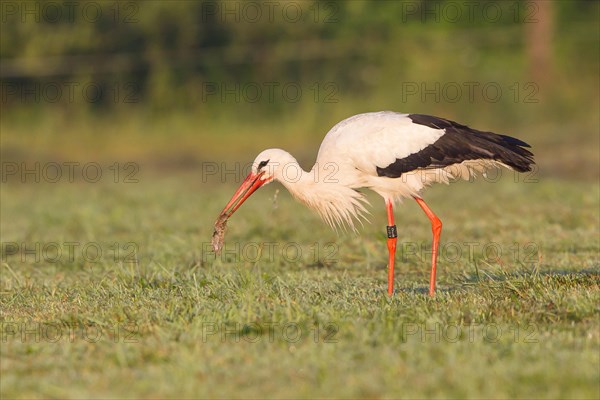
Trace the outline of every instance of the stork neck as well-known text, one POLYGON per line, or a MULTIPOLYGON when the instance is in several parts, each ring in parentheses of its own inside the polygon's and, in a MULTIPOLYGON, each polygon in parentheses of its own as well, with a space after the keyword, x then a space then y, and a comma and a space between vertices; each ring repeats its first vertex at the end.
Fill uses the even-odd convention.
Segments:
POLYGON ((363 204, 368 202, 359 192, 331 177, 331 171, 328 176, 316 165, 309 172, 303 171, 297 163, 290 163, 287 167, 287 173, 282 169, 282 177, 277 178, 295 198, 317 212, 330 226, 347 226, 354 229, 353 219, 363 218, 366 211, 363 204))
POLYGON ((277 178, 294 197, 307 204, 312 205, 324 201, 335 201, 336 197, 340 195, 339 182, 323 179, 324 175, 322 171, 316 165, 309 171, 304 171, 296 161, 286 164, 280 171, 280 176, 277 178))
POLYGON ((281 166, 277 174, 276 179, 282 183, 288 190, 294 194, 299 190, 315 182, 312 171, 308 172, 303 170, 296 160, 293 160, 281 166))

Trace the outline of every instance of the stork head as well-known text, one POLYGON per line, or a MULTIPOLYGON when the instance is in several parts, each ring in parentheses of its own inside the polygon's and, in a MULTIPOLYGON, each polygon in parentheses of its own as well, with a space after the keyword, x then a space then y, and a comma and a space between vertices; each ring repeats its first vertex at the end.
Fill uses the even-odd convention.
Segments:
POLYGON ((220 214, 220 218, 224 217, 229 218, 253 192, 262 186, 271 182, 275 179, 282 181, 285 179, 285 172, 289 166, 298 166, 297 161, 286 151, 279 149, 267 149, 260 153, 255 159, 252 165, 251 171, 234 194, 231 199, 220 214))
POLYGON ((267 149, 260 153, 255 159, 252 165, 251 175, 254 174, 260 175, 265 182, 265 184, 269 183, 275 179, 282 181, 285 181, 286 170, 298 165, 296 159, 286 151, 279 149, 267 149))

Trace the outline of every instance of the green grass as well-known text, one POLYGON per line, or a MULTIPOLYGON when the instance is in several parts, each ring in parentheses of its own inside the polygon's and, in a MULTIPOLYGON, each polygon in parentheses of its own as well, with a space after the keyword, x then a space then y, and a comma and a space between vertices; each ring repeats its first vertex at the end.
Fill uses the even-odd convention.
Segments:
POLYGON ((104 179, 98 183, 4 184, 1 196, 3 254, 0 320, 2 324, 1 394, 3 398, 136 398, 177 397, 268 398, 344 397, 395 398, 435 397, 472 398, 599 398, 600 358, 599 185, 594 183, 573 183, 545 178, 535 183, 514 183, 511 175, 496 183, 482 181, 432 187, 425 197, 444 222, 443 246, 438 275, 439 291, 433 300, 425 294, 428 286, 430 226, 415 202, 407 202, 396 210, 400 241, 394 298, 386 296, 385 213, 379 198, 372 195, 372 224, 364 226, 360 235, 336 235, 282 189, 275 200, 276 184, 260 190, 230 219, 225 255, 216 258, 208 250, 213 221, 233 190, 231 185, 201 184, 198 172, 154 176, 141 170, 139 183, 126 184, 104 179), (10 241, 18 243, 20 249, 9 248, 10 241), (33 252, 22 251, 22 242, 33 252))

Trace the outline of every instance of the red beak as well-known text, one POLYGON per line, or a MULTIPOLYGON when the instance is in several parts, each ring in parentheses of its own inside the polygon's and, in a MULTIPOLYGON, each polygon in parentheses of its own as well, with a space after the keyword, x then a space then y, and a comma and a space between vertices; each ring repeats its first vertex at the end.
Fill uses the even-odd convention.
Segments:
POLYGON ((267 182, 268 181, 260 179, 264 172, 264 171, 257 174, 250 172, 224 208, 220 214, 219 218, 220 220, 224 215, 228 219, 241 205, 250 195, 267 182))

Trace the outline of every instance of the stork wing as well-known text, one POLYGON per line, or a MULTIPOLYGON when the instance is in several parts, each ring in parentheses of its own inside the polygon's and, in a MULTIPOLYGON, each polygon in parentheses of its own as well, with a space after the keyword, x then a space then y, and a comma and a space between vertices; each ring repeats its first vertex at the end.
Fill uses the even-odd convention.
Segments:
POLYGON ((319 151, 317 162, 334 161, 349 165, 371 175, 395 178, 407 172, 419 169, 441 168, 469 160, 492 160, 500 162, 521 172, 530 170, 533 163, 533 154, 524 148, 530 145, 512 137, 476 130, 449 120, 420 114, 403 114, 387 111, 374 113, 361 114, 347 119, 334 126, 326 136, 319 151))

